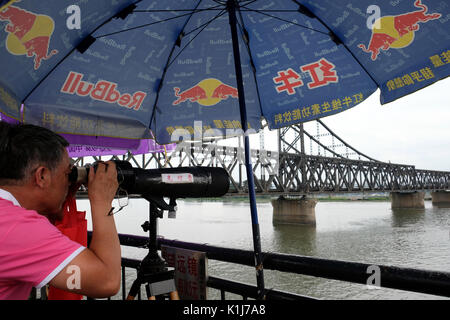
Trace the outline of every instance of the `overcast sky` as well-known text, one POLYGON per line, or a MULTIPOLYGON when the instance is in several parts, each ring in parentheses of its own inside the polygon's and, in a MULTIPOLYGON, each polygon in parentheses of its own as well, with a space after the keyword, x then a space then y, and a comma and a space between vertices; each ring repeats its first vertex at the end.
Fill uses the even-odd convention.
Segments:
MULTIPOLYGON (((450 77, 437 82, 430 86, 385 105, 381 105, 379 90, 361 104, 347 111, 321 119, 324 123, 340 137, 356 149, 377 160, 395 163, 413 165, 418 169, 450 171, 450 77)), ((270 132, 266 131, 265 136, 266 148, 270 150, 276 150, 276 132, 270 132)), ((253 135, 250 148, 255 149, 259 148, 258 135, 253 135)))

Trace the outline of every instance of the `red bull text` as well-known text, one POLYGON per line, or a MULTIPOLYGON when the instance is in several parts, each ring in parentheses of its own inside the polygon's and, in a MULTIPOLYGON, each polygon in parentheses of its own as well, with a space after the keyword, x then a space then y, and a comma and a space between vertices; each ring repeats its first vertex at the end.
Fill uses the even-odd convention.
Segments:
POLYGON ((52 18, 46 15, 42 15, 33 13, 15 6, 9 5, 4 8, 0 13, 0 21, 7 21, 8 23, 4 29, 8 34, 6 41, 6 48, 11 54, 18 55, 25 55, 30 58, 34 56, 34 69, 37 70, 41 65, 42 60, 47 60, 59 52, 56 50, 49 51, 50 40, 54 30, 54 22, 52 18))
POLYGON ((96 84, 87 82, 82 80, 83 74, 71 71, 68 75, 60 91, 60 92, 68 94, 75 94, 82 97, 89 96, 91 99, 113 104, 116 103, 120 106, 130 109, 139 110, 147 94, 141 91, 137 91, 132 95, 128 93, 120 93, 117 89, 117 83, 103 80, 99 80, 96 84))
POLYGON ((367 47, 363 44, 358 45, 364 52, 371 53, 371 60, 375 61, 380 53, 380 49, 386 51, 392 48, 403 48, 411 44, 414 39, 414 32, 418 31, 420 28, 419 22, 424 23, 432 20, 439 19, 442 15, 439 13, 434 13, 428 14, 428 7, 420 2, 422 0, 417 0, 413 3, 415 7, 420 8, 420 10, 409 12, 395 16, 385 16, 378 19, 373 26, 377 25, 381 28, 372 27, 372 35, 367 47))

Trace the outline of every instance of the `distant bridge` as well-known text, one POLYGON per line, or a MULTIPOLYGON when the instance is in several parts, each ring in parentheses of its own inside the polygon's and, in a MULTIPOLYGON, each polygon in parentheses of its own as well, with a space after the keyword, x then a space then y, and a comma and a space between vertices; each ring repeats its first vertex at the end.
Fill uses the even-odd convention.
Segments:
MULTIPOLYGON (((278 151, 267 151, 262 148, 251 152, 256 193, 260 195, 287 195, 296 196, 314 193, 377 192, 441 191, 450 189, 450 172, 427 170, 417 170, 415 166, 389 163, 378 161, 356 150, 338 136, 321 121, 317 119, 315 135, 305 130, 302 124, 278 130, 278 151), (309 155, 304 151, 309 142, 309 155)), ((158 154, 133 155, 129 154, 114 157, 119 160, 129 160, 134 166, 146 169, 187 166, 212 166, 226 169, 230 177, 230 188, 229 195, 245 195, 247 190, 243 148, 237 147, 220 146, 215 143, 191 143, 183 142, 178 144, 177 149, 168 155, 158 154)), ((84 157, 76 159, 77 165, 83 165, 84 157)), ((93 157, 98 161, 102 157, 93 157)))

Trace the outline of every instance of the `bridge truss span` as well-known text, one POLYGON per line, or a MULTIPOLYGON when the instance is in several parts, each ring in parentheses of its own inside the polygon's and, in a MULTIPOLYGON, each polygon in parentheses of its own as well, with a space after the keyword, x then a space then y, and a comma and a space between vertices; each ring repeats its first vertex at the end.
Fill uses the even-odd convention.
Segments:
MULTIPOLYGON (((321 121, 317 121, 315 134, 306 131, 302 124, 278 130, 278 151, 258 150, 251 150, 251 156, 256 193, 260 195, 269 195, 298 196, 316 193, 377 192, 450 191, 450 172, 426 170, 417 170, 414 166, 378 161, 362 153, 339 137, 321 121), (309 141, 310 155, 304 152, 309 141)), ((122 156, 115 156, 114 159, 130 161, 134 166, 147 169, 194 166, 221 167, 228 172, 230 179, 230 188, 229 195, 244 195, 248 192, 244 162, 244 148, 224 146, 214 143, 188 142, 180 142, 174 151, 166 155, 160 153, 136 155, 129 153, 122 156)), ((83 166, 84 158, 77 158, 75 163, 83 166)), ((94 157, 94 160, 101 160, 101 157, 94 157)))
MULTIPOLYGON (((433 191, 450 189, 450 173, 446 172, 426 170, 417 170, 414 166, 388 163, 376 161, 354 160, 344 158, 303 155, 288 153, 267 152, 259 150, 252 150, 253 175, 255 179, 256 193, 263 195, 279 195, 296 196, 314 193, 374 192, 394 192, 427 190, 433 191)), ((157 154, 115 156, 116 159, 130 161, 134 166, 146 169, 169 167, 203 166, 210 167, 221 167, 228 171, 230 179, 230 195, 247 194, 246 176, 243 165, 244 152, 242 148, 221 146, 210 144, 180 143, 175 151, 166 158, 157 154)))
POLYGON ((414 166, 379 162, 315 156, 306 155, 304 158, 293 154, 280 154, 280 174, 285 193, 298 193, 302 194, 315 193, 369 192, 393 192, 427 190, 433 191, 438 190, 446 190, 450 188, 450 173, 426 170, 416 170, 414 166), (305 179, 298 173, 305 171, 305 179))

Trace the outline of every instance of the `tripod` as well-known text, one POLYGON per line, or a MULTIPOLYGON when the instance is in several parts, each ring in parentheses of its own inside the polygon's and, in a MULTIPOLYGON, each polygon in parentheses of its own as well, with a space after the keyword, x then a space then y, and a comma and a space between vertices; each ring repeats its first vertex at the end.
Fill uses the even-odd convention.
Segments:
POLYGON ((175 200, 172 198, 169 205, 162 199, 143 194, 142 197, 150 202, 149 219, 142 226, 144 232, 149 231, 149 240, 147 246, 149 251, 146 257, 144 258, 139 266, 137 277, 130 289, 127 300, 133 300, 140 291, 141 285, 145 285, 146 292, 148 300, 156 300, 156 296, 169 294, 170 300, 179 300, 178 292, 175 286, 174 275, 174 268, 169 267, 165 260, 159 256, 157 246, 157 219, 163 217, 164 210, 175 211, 176 205, 175 200))

